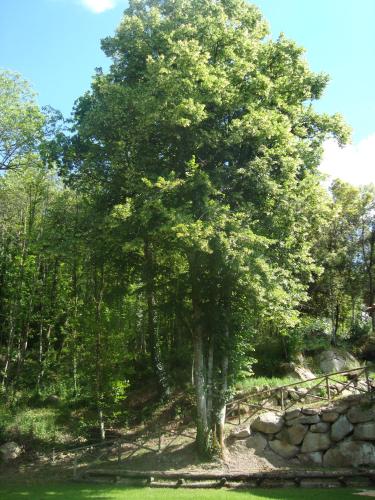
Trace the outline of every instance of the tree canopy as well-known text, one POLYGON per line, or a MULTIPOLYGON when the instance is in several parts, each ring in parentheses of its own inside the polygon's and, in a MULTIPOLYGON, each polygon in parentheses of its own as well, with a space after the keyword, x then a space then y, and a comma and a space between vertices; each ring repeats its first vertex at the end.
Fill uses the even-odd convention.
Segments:
MULTIPOLYGON (((86 187, 92 182, 99 187, 99 196, 109 212, 114 210, 123 223, 119 228, 126 242, 144 249, 145 287, 148 296, 149 321, 154 321, 154 292, 159 272, 158 253, 178 255, 184 270, 183 281, 191 318, 198 420, 198 441, 202 452, 222 441, 222 427, 228 388, 228 377, 234 376, 239 366, 238 356, 245 353, 256 324, 277 315, 279 328, 291 327, 298 319, 297 307, 304 300, 314 266, 310 253, 312 232, 319 219, 317 200, 319 189, 316 175, 323 140, 332 135, 345 142, 348 132, 338 116, 318 115, 310 103, 321 96, 328 77, 310 71, 298 46, 282 36, 275 42, 268 38, 267 26, 257 8, 240 1, 136 1, 131 2, 114 37, 103 40, 102 48, 113 61, 109 74, 97 74, 91 91, 80 99, 75 109, 75 134, 72 140, 75 161, 71 163, 72 175, 86 187)), ((150 334, 156 331, 156 325, 149 325, 150 334)))
POLYGON ((319 165, 325 140, 332 136, 342 144, 349 139, 349 130, 340 117, 317 113, 313 106, 328 82, 327 75, 311 72, 300 47, 283 36, 273 41, 259 9, 240 0, 132 0, 114 36, 102 40, 102 48, 113 62, 107 74, 98 69, 91 87, 76 103, 69 132, 55 131, 52 139, 43 135, 44 119, 25 83, 9 73, 0 74, 0 107, 10 112, 0 115, 1 168, 9 170, 0 180, 0 232, 0 290, 2 384, 6 394, 31 385, 40 393, 46 388, 47 374, 72 397, 88 397, 104 435, 105 423, 116 419, 128 388, 152 383, 163 400, 176 388, 189 387, 193 371, 198 447, 201 454, 223 453, 225 410, 239 377, 251 374, 252 365, 270 374, 313 342, 317 331, 336 344, 341 338, 365 335, 369 326, 363 317, 363 306, 374 302, 374 192, 372 186, 360 190, 336 181, 329 196, 320 184, 319 165), (274 346, 282 346, 282 353, 270 355, 274 346))
POLYGON ((21 78, 19 74, 8 71, 0 70, 0 170, 4 170, 12 168, 26 162, 26 156, 34 151, 36 146, 42 137, 42 130, 44 122, 44 117, 35 101, 35 96, 27 82, 21 78))

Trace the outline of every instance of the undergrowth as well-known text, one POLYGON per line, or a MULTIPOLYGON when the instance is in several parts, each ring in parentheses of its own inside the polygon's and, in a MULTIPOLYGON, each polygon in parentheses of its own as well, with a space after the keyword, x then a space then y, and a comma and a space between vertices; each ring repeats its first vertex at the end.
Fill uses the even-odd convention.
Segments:
POLYGON ((254 387, 261 388, 269 387, 270 388, 274 388, 299 382, 297 378, 289 376, 290 377, 266 377, 251 377, 242 380, 236 384, 236 388, 240 390, 249 390, 254 387))

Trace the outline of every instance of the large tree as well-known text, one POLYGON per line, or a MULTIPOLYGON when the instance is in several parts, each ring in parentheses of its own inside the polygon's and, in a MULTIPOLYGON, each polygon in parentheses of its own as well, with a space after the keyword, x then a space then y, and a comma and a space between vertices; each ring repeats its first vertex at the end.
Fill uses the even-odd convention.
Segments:
POLYGON ((282 36, 275 41, 269 38, 267 26, 257 8, 240 0, 173 0, 156 1, 133 0, 130 4, 115 35, 102 41, 103 50, 113 61, 107 76, 98 71, 91 90, 79 100, 75 110, 75 128, 69 148, 66 142, 60 166, 70 168, 72 181, 84 191, 94 193, 109 214, 117 214, 124 248, 144 256, 138 273, 147 297, 149 334, 159 346, 155 296, 156 284, 165 281, 165 259, 174 264, 173 272, 185 293, 182 303, 188 320, 193 350, 194 378, 197 407, 197 442, 203 455, 216 447, 222 449, 225 407, 231 383, 249 352, 252 336, 262 326, 274 321, 281 332, 297 321, 299 303, 305 299, 307 285, 315 268, 310 254, 311 234, 319 222, 317 169, 324 139, 332 135, 345 142, 348 133, 338 116, 318 115, 310 104, 322 95, 328 76, 311 72, 303 56, 303 50, 282 36))
POLYGON ((27 156, 36 151, 36 147, 43 137, 43 127, 45 119, 35 100, 35 95, 26 81, 22 79, 19 74, 4 70, 0 70, 0 170, 7 170, 21 165, 25 165, 31 160, 27 156))

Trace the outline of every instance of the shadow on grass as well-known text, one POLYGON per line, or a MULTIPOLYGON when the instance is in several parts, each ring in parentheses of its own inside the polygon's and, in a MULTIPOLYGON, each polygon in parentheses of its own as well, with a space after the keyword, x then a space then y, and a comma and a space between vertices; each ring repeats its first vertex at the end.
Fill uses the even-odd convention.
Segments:
POLYGON ((29 485, 13 485, 0 486, 0 500, 19 500, 23 499, 36 500, 50 500, 54 499, 81 500, 186 500, 194 499, 209 500, 292 500, 317 500, 354 500, 361 497, 353 496, 355 490, 338 488, 334 489, 301 489, 297 488, 287 489, 274 489, 232 490, 203 490, 134 488, 105 485, 79 484, 63 484, 29 485))

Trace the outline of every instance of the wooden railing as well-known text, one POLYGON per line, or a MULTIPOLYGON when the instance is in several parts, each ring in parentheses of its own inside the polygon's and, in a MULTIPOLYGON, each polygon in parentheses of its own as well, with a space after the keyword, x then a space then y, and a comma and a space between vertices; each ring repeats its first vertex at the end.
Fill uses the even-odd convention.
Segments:
POLYGON ((302 403, 311 405, 315 402, 321 402, 325 401, 329 403, 342 397, 345 390, 350 390, 354 393, 363 393, 368 394, 372 397, 374 387, 370 375, 375 369, 371 366, 365 366, 359 368, 326 374, 306 380, 274 388, 266 389, 257 393, 249 392, 237 399, 228 405, 226 417, 226 422, 233 425, 237 425, 246 422, 257 413, 265 410, 282 413, 302 403), (345 378, 345 381, 337 380, 337 377, 345 378), (245 408, 246 416, 242 415, 245 408), (277 400, 279 404, 273 404, 277 400), (293 390, 298 387, 299 391, 293 390), (293 396, 289 397, 292 392, 293 396))
MULTIPOLYGON (((77 479, 79 467, 84 464, 86 472, 92 467, 104 462, 115 461, 119 464, 124 461, 129 459, 138 451, 142 449, 152 453, 163 453, 172 447, 176 440, 181 436, 195 441, 195 434, 190 434, 187 430, 187 426, 177 431, 163 427, 155 427, 152 432, 145 433, 138 438, 133 439, 125 436, 118 439, 90 444, 82 446, 68 448, 64 449, 64 454, 68 453, 74 456, 72 458, 73 477, 77 479)), ((54 449, 51 457, 52 463, 56 462, 57 454, 54 449)))
MULTIPOLYGON (((325 401, 329 403, 342 397, 345 390, 368 394, 372 399, 374 388, 370 374, 375 371, 371 365, 360 368, 332 373, 282 386, 266 389, 256 393, 249 392, 229 403, 227 409, 226 423, 233 425, 243 424, 259 412, 266 411, 272 411, 282 413, 296 406, 311 406, 315 403, 325 401), (294 397, 293 401, 288 397, 292 390, 294 397), (241 414, 245 406, 246 414, 241 414), (337 377, 346 378, 338 381, 337 377), (299 388, 300 394, 294 389, 299 388), (276 398, 279 404, 275 405, 276 398)), ((162 453, 168 450, 180 436, 190 439, 195 441, 195 434, 189 432, 189 425, 178 430, 174 430, 159 426, 137 437, 125 436, 118 439, 71 448, 64 449, 63 453, 69 453, 73 455, 73 476, 77 478, 79 469, 83 464, 85 471, 104 462, 115 462, 119 464, 129 459, 139 450, 143 450, 153 453, 162 453)), ((56 461, 57 455, 54 449, 51 457, 52 463, 56 461)))

